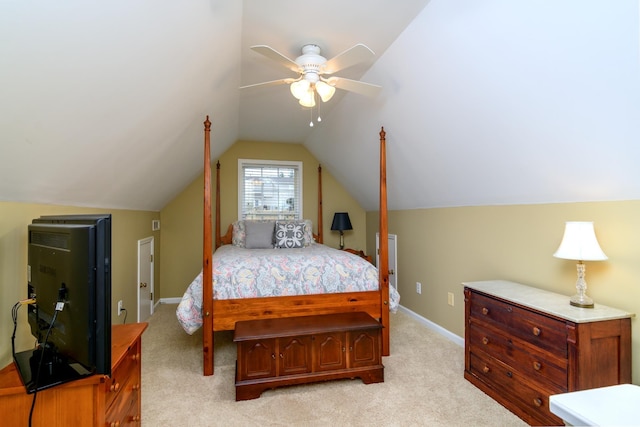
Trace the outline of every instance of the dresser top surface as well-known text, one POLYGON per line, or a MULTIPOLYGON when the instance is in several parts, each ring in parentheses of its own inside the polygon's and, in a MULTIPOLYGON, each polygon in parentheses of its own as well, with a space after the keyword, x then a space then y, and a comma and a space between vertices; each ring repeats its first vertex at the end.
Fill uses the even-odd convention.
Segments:
POLYGON ((634 317, 634 314, 596 303, 593 308, 582 308, 573 306, 569 304, 570 297, 552 292, 514 282, 502 280, 463 282, 463 286, 480 292, 558 317, 577 323, 584 323, 634 317))

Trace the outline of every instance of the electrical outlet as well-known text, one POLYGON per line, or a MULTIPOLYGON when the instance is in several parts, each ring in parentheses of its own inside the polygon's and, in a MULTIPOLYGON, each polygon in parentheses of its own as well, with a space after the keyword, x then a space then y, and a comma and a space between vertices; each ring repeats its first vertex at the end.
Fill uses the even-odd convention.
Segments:
POLYGON ((117 313, 119 317, 121 315, 122 307, 122 300, 119 300, 117 304, 117 313))
POLYGON ((421 294, 421 290, 422 284, 420 282, 416 282, 416 290, 417 294, 421 294))
POLYGON ((454 306, 454 294, 450 292, 448 294, 448 305, 453 306, 454 306))

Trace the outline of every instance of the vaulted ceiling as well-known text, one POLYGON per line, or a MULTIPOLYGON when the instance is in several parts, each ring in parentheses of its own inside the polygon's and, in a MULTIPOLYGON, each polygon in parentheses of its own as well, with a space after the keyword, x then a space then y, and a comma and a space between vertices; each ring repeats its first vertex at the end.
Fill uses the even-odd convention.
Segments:
POLYGON ((638 0, 520 0, 326 0, 320 3, 300 0, 201 0, 184 2, 156 0, 93 2, 82 0, 47 2, 27 0, 0 2, 0 200, 158 211, 202 171, 202 122, 207 114, 212 120, 212 158, 216 158, 238 139, 303 143, 367 210, 377 209, 378 133, 382 125, 387 132, 389 209, 407 209, 448 206, 640 199, 640 14, 638 0), (325 58, 332 57, 360 42, 374 50, 375 57, 337 74, 375 84, 384 89, 374 98, 338 91, 332 100, 311 111, 300 107, 285 85, 239 90, 240 86, 292 76, 291 72, 249 49, 252 45, 266 44, 293 59, 307 42, 319 45, 325 58), (320 114, 323 122, 308 126, 320 114))

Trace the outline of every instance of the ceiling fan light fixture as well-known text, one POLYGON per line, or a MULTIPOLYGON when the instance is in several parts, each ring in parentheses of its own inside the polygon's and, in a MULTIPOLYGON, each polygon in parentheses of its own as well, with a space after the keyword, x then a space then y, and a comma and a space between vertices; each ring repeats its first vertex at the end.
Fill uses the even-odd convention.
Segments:
POLYGON ((296 99, 301 100, 306 96, 310 89, 310 83, 308 80, 302 79, 291 83, 290 88, 291 93, 296 99))
POLYGON ((335 87, 332 86, 322 81, 318 81, 315 85, 316 90, 318 93, 320 97, 323 102, 327 102, 331 99, 335 92, 335 87))
POLYGON ((308 107, 310 108, 315 106, 316 105, 315 100, 315 93, 314 91, 311 87, 304 95, 303 97, 299 99, 299 104, 303 106, 304 107, 308 107))

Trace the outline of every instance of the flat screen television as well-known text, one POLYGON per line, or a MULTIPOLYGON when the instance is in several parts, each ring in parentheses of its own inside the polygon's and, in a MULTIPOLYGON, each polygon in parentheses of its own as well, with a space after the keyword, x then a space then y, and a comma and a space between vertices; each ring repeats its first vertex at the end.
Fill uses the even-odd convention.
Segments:
POLYGON ((41 216, 28 225, 28 298, 35 298, 35 303, 28 305, 28 320, 32 334, 37 338, 38 345, 33 349, 14 354, 14 358, 23 382, 29 393, 94 374, 111 374, 111 214, 92 215, 41 216))

